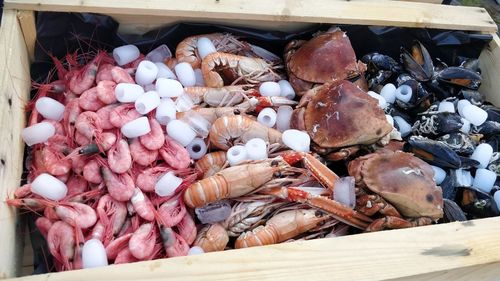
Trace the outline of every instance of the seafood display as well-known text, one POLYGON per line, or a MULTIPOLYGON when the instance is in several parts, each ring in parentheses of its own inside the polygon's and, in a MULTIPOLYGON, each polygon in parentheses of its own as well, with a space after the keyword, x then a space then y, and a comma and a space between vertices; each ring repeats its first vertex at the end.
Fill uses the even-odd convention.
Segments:
POLYGON ((332 28, 307 40, 292 40, 286 45, 281 56, 249 43, 242 37, 226 33, 193 35, 181 40, 174 53, 164 44, 144 55, 135 45, 120 46, 109 52, 99 49, 86 54, 69 54, 62 59, 51 56, 55 67, 45 83, 34 83, 36 94, 26 107, 31 116, 21 135, 27 146, 27 179, 7 201, 9 205, 33 212, 39 232, 46 240, 54 265, 49 271, 63 271, 296 241, 410 227, 500 215, 500 186, 497 180, 500 172, 500 109, 487 102, 478 91, 482 79, 477 60, 464 58, 460 65, 449 67, 433 56, 420 41, 402 48, 398 59, 381 53, 356 54, 347 34, 339 28, 332 28))

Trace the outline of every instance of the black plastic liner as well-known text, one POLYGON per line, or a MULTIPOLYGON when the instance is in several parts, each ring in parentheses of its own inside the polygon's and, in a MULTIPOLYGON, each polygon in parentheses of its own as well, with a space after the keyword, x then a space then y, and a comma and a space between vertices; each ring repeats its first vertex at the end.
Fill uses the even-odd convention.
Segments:
MULTIPOLYGON (((31 67, 31 76, 34 81, 45 82, 49 72, 54 66, 49 54, 59 58, 76 51, 83 53, 104 49, 110 52, 113 48, 126 44, 136 44, 144 54, 162 44, 166 44, 173 53, 178 43, 186 37, 192 35, 217 32, 228 32, 240 36, 250 43, 260 46, 281 56, 286 43, 293 39, 309 39, 314 33, 329 29, 331 25, 321 24, 313 25, 294 33, 289 33, 277 31, 264 31, 250 28, 234 27, 222 25, 191 23, 180 23, 154 30, 142 35, 129 35, 117 34, 119 24, 110 17, 92 14, 61 13, 49 12, 40 12, 36 14, 37 42, 35 52, 35 61, 31 67)), ((433 58, 438 58, 450 65, 457 65, 464 57, 471 58, 477 58, 487 43, 493 38, 489 35, 485 35, 468 32, 407 28, 340 25, 341 29, 347 32, 358 59, 369 52, 377 52, 388 55, 398 60, 401 46, 410 47, 413 40, 418 39, 425 45, 433 58)), ((50 258, 43 237, 36 231, 36 227, 31 222, 30 230, 34 251, 34 274, 46 273, 50 267, 50 258)))
MULTIPOLYGON (((292 33, 277 31, 266 31, 250 28, 234 27, 222 25, 191 23, 180 23, 154 30, 141 35, 125 35, 117 33, 119 24, 110 17, 95 14, 58 13, 52 12, 38 12, 37 17, 37 43, 35 51, 35 62, 32 66, 32 78, 37 81, 44 80, 48 72, 53 66, 47 53, 51 53, 57 57, 62 57, 69 53, 76 51, 86 52, 100 48, 110 51, 115 47, 127 44, 137 45, 142 52, 146 53, 162 44, 166 44, 173 53, 177 44, 187 36, 192 35, 216 32, 228 32, 242 37, 250 43, 260 46, 281 56, 286 43, 293 39, 309 39, 315 32, 327 30, 332 25, 320 24, 310 26, 298 32, 292 33)), ((340 25, 341 29, 347 32, 358 58, 370 52, 379 52, 399 59, 400 47, 404 46, 409 48, 413 40, 418 39, 426 46, 433 58, 438 58, 447 64, 454 65, 458 64, 463 57, 472 58, 477 58, 487 43, 492 39, 491 35, 480 34, 469 32, 411 28, 364 26, 340 25)))

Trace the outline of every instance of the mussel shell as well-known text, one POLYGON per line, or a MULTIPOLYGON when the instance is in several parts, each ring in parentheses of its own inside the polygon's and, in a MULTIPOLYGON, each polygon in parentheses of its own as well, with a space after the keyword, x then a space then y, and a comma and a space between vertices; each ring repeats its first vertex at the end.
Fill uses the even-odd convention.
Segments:
POLYGON ((444 215, 442 220, 445 222, 464 221, 468 220, 467 219, 465 214, 462 210, 458 205, 458 204, 451 200, 447 199, 443 199, 443 207, 444 215))
POLYGON ((466 155, 471 155, 473 152, 477 143, 473 140, 468 135, 458 132, 453 132, 455 133, 446 134, 436 139, 443 143, 453 150, 459 154, 466 155))
POLYGON ((440 82, 451 85, 463 87, 474 90, 477 90, 481 84, 482 78, 480 74, 472 70, 461 67, 448 67, 438 73, 437 78, 440 82))
POLYGON ((472 159, 468 157, 465 157, 459 156, 461 160, 461 166, 460 168, 464 169, 479 168, 480 164, 480 162, 476 160, 472 159))
POLYGON ((423 114, 420 119, 415 122, 413 126, 412 131, 416 134, 427 136, 438 136, 451 133, 459 132, 463 124, 462 118, 458 114, 449 112, 436 112, 438 113, 423 114))
POLYGON ((500 122, 500 108, 496 107, 492 105, 484 105, 483 104, 482 109, 486 111, 488 115, 487 120, 488 121, 493 121, 500 122))
POLYGON ((474 90, 462 89, 459 93, 459 97, 466 99, 471 102, 471 104, 477 105, 477 106, 481 105, 484 101, 484 95, 479 92, 474 90))
POLYGON ((458 191, 454 178, 448 172, 445 178, 441 184, 439 185, 442 189, 443 193, 443 198, 451 200, 455 200, 457 193, 457 189, 458 191))
MULTIPOLYGON (((398 86, 405 85, 409 86, 412 90, 412 95, 411 100, 406 103, 396 99, 396 104, 401 108, 406 110, 414 108, 418 106, 428 98, 432 95, 424 89, 421 83, 417 81, 412 78, 408 79, 404 78, 400 79, 398 76, 398 86)), ((421 111, 425 110, 423 107, 421 111)))
POLYGON ((485 143, 487 143, 492 146, 493 150, 493 151, 498 152, 500 151, 500 135, 492 135, 487 137, 485 143))
POLYGON ((495 135, 500 134, 500 122, 492 121, 487 121, 482 124, 483 125, 477 126, 473 126, 472 130, 475 134, 476 133, 488 136, 491 135, 495 135))
POLYGON ((433 64, 432 59, 426 48, 418 41, 414 41, 411 51, 411 53, 402 47, 401 50, 401 55, 400 57, 405 69, 409 72, 412 77, 419 81, 427 81, 431 79, 433 75, 433 64))
POLYGON ((426 138, 418 136, 411 136, 405 144, 404 147, 404 151, 410 152, 414 154, 414 155, 431 164, 437 166, 444 168, 448 168, 457 169, 461 166, 461 160, 457 153, 445 145, 443 143, 426 138))
POLYGON ((451 92, 449 87, 446 87, 441 84, 437 79, 438 78, 433 78, 433 79, 427 82, 426 83, 426 87, 431 91, 429 92, 433 92, 435 96, 438 100, 442 100, 447 98, 454 95, 453 94, 452 92, 451 92))
POLYGON ((375 73, 381 70, 389 71, 393 73, 398 73, 402 71, 402 67, 392 57, 378 53, 374 52, 375 53, 371 53, 364 55, 360 60, 366 64, 367 64, 367 71, 375 73))
POLYGON ((367 77, 367 81, 369 89, 375 89, 375 87, 384 85, 386 81, 390 79, 392 77, 393 73, 393 72, 385 70, 381 70, 374 74, 368 74, 367 77))
POLYGON ((496 173, 497 174, 497 178, 500 174, 500 153, 496 152, 495 152, 492 157, 489 164, 488 163, 487 169, 488 169, 496 173))
POLYGON ((469 218, 482 218, 496 216, 500 215, 500 211, 498 210, 496 202, 494 200, 493 196, 478 189, 473 187, 460 187, 457 196, 457 201, 459 205, 469 218))
POLYGON ((465 67, 463 68, 469 69, 478 73, 481 73, 479 59, 471 58, 466 58, 460 65, 460 67, 465 67))

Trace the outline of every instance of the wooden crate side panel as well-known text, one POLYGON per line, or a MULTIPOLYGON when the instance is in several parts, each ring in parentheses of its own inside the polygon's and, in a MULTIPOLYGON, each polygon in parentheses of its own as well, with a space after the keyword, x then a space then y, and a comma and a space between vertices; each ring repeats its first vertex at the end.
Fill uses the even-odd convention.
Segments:
POLYGON ((500 262, 485 264, 474 266, 458 268, 450 270, 441 271, 408 277, 387 280, 390 281, 423 281, 421 280, 430 281, 448 280, 459 281, 468 281, 472 280, 479 281, 498 281, 500 274, 500 262))
POLYGON ((491 32, 495 32, 498 28, 485 9, 475 7, 453 6, 395 1, 368 1, 357 0, 351 1, 319 0, 315 1, 299 0, 274 0, 270 6, 268 0, 259 0, 249 1, 243 0, 221 1, 192 0, 188 1, 164 0, 147 0, 141 1, 125 0, 5 0, 5 9, 57 11, 90 12, 121 15, 141 15, 147 17, 151 16, 176 17, 201 20, 212 19, 221 19, 292 22, 316 22, 350 24, 379 25, 411 27, 439 28, 457 30, 473 30, 491 32))
POLYGON ((36 40, 36 34, 35 17, 33 11, 18 11, 17 14, 18 19, 23 35, 28 52, 30 61, 34 61, 34 52, 36 40))
POLYGON ((492 41, 487 47, 481 54, 479 58, 480 60, 480 66, 482 71, 483 81, 479 91, 485 95, 487 100, 493 103, 497 106, 500 106, 500 40, 499 35, 495 34, 492 41))
POLYGON ((7 206, 5 199, 13 197, 13 192, 19 185, 23 167, 23 153, 24 145, 21 139, 21 131, 25 123, 24 105, 27 99, 30 88, 29 62, 25 42, 16 15, 16 11, 10 10, 4 10, 0 30, 0 57, 2 68, 0 72, 0 251, 1 255, 0 262, 0 278, 12 277, 16 274, 20 263, 20 253, 22 253, 22 244, 23 240, 17 227, 17 213, 15 209, 7 206))
MULTIPOLYGON (((322 239, 227 251, 194 256, 166 259, 86 270, 27 277, 19 280, 44 280, 48 281, 71 280, 256 280, 380 280, 395 278, 408 277, 500 262, 500 244, 497 239, 500 235, 500 217, 407 229, 355 235, 336 238, 322 239)), ((487 267, 491 276, 500 276, 500 267, 487 267)), ((445 274, 443 278, 436 277, 431 280, 449 280, 445 274)), ((474 278, 470 280, 481 280, 474 278)))

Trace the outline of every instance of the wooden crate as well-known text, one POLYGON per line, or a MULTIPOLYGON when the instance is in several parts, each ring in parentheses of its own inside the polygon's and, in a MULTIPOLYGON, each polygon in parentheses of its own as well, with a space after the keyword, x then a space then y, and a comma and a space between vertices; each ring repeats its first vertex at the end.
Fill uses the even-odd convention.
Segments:
MULTIPOLYGON (((24 106, 29 96, 30 83, 29 66, 36 38, 33 11, 95 12, 111 15, 121 23, 121 30, 127 32, 141 32, 157 26, 181 20, 238 24, 263 28, 291 30, 313 22, 435 28, 455 30, 467 30, 496 34, 496 25, 483 8, 456 7, 417 2, 353 0, 349 1, 321 0, 312 1, 284 0, 267 1, 263 0, 194 0, 184 1, 162 0, 6 0, 0 31, 0 55, 3 67, 0 78, 0 279, 19 276, 22 263, 24 237, 16 211, 4 203, 19 184, 22 168, 24 145, 19 135, 25 124, 24 106)), ((479 220, 365 234, 212 253, 196 256, 167 259, 93 269, 25 277, 21 280, 141 280, 168 279, 197 280, 250 280, 379 280, 383 279, 414 280, 498 280, 500 276, 500 217, 479 220)), ((480 90, 496 105, 500 105, 500 39, 494 34, 494 39, 481 55, 481 65, 485 80, 480 90)), ((427 0, 436 4, 441 1, 427 0)))

